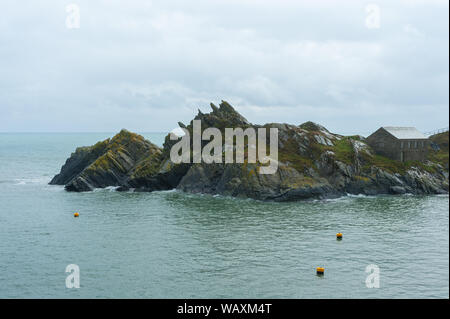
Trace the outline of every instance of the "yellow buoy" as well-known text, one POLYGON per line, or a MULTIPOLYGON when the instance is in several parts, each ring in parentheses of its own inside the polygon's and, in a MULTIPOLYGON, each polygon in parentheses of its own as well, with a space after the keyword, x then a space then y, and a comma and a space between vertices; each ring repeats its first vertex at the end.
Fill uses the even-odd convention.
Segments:
POLYGON ((342 233, 337 233, 336 235, 337 239, 342 239, 343 236, 342 233))
POLYGON ((74 215, 74 217, 79 217, 79 213, 77 212, 75 212, 74 215))
POLYGON ((324 273, 324 267, 317 267, 316 270, 318 275, 323 275, 324 273))

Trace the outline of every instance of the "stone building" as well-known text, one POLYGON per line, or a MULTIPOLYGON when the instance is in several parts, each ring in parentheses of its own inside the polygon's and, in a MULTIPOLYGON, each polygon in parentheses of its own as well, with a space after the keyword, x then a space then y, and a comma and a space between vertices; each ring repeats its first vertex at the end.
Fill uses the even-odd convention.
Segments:
POLYGON ((429 146, 429 139, 423 134, 413 127, 381 127, 366 139, 368 144, 373 148, 376 153, 401 162, 410 161, 424 161, 426 158, 429 146))

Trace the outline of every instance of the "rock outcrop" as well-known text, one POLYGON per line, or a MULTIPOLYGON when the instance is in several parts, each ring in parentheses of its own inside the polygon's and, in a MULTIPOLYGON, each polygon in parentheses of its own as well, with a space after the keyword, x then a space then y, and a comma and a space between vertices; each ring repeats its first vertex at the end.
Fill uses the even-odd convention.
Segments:
POLYGON ((122 131, 110 139, 105 140, 89 147, 83 147, 77 148, 61 169, 61 172, 52 179, 50 184, 61 185, 65 185, 66 190, 71 191, 90 191, 96 188, 101 188, 109 186, 125 186, 129 178, 138 174, 145 176, 149 176, 154 174, 159 166, 161 158, 161 150, 157 146, 146 140, 141 136, 123 129, 122 131))
MULTIPOLYGON (((298 125, 271 123, 262 126, 252 124, 238 113, 229 103, 223 101, 218 107, 211 103, 212 112, 207 114, 200 112, 193 120, 200 120, 203 130, 209 127, 215 127, 223 132, 227 128, 277 128, 279 149, 278 160, 278 169, 275 174, 259 174, 258 170, 262 163, 248 163, 246 151, 244 163, 239 164, 173 163, 170 158, 170 149, 177 142, 166 137, 163 147, 159 148, 138 135, 124 130, 114 137, 89 147, 78 148, 65 163, 59 174, 54 177, 50 184, 63 184, 68 191, 88 191, 98 187, 119 186, 118 190, 154 191, 176 188, 184 192, 215 194, 264 200, 281 201, 335 197, 347 194, 433 194, 448 193, 448 132, 447 134, 447 152, 430 150, 429 162, 421 163, 417 162, 401 163, 375 154, 362 136, 343 136, 332 133, 319 124, 308 122, 298 125)), ((188 125, 179 122, 179 126, 193 133, 193 121, 188 125)), ((440 136, 441 145, 445 146, 440 136)))
POLYGON ((430 154, 430 159, 431 161, 440 165, 448 171, 449 169, 449 131, 436 134, 430 137, 431 142, 433 147, 434 146, 433 150, 430 154))

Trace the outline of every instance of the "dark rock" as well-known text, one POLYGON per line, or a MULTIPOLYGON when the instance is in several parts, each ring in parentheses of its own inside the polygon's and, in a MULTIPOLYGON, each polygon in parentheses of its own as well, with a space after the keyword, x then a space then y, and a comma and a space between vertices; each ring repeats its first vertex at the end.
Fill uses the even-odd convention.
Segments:
POLYGON ((405 194, 406 192, 406 191, 405 187, 399 186, 391 186, 390 189, 390 193, 393 194, 405 194))
POLYGON ((66 160, 66 162, 61 169, 61 172, 55 176, 53 178, 50 182, 51 185, 64 185, 68 183, 83 171, 87 167, 92 164, 95 160, 106 152, 107 147, 109 143, 109 139, 98 143, 93 146, 87 147, 81 147, 77 148, 75 152, 66 160))
POLYGON ((340 196, 344 195, 344 193, 338 192, 329 185, 319 185, 321 186, 299 188, 290 190, 277 197, 271 199, 275 201, 292 201, 308 199, 316 198, 319 199, 336 198, 340 196))
POLYGON ((430 146, 434 151, 438 151, 440 150, 440 146, 436 143, 435 142, 431 142, 430 145, 430 146))
POLYGON ((139 174, 153 174, 159 166, 161 150, 156 146, 137 134, 123 130, 112 138, 99 143, 91 147, 80 148, 67 160, 60 173, 51 182, 51 184, 65 184, 65 189, 69 191, 89 191, 95 188, 101 188, 109 186, 128 186, 127 181, 131 175, 136 176, 139 174))
POLYGON ((308 131, 323 131, 328 132, 328 130, 326 128, 319 124, 309 121, 304 123, 300 125, 299 126, 299 127, 308 131))
MULTIPOLYGON (((224 132, 224 128, 277 128, 279 140, 278 170, 275 174, 265 175, 259 173, 260 163, 247 163, 237 164, 192 164, 188 163, 174 164, 170 159, 170 149, 178 140, 173 141, 167 135, 162 149, 145 140, 142 136, 123 130, 113 138, 100 142, 93 146, 78 148, 65 163, 60 173, 52 179, 51 184, 64 184, 67 191, 88 191, 98 187, 118 186, 117 191, 148 191, 176 189, 186 192, 215 194, 264 200, 279 201, 301 200, 311 198, 327 198, 341 196, 347 193, 372 195, 383 194, 434 194, 449 193, 448 154, 442 153, 448 145, 448 136, 439 135, 435 140, 440 145, 440 152, 431 153, 429 161, 425 163, 400 163, 380 156, 376 156, 364 138, 356 136, 347 137, 331 133, 324 127, 311 121, 298 126, 282 123, 270 123, 263 126, 252 124, 238 113, 229 103, 222 101, 218 107, 211 103, 212 112, 206 113, 199 112, 194 119, 201 121, 202 128, 215 127, 224 132)), ((179 126, 192 133, 193 121, 187 126, 179 121, 179 126)))

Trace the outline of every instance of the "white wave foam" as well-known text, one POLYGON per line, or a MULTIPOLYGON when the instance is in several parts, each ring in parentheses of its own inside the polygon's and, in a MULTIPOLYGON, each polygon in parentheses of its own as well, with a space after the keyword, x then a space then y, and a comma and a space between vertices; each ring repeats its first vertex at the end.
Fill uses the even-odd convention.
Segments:
POLYGON ((352 198, 375 198, 377 197, 372 195, 358 194, 356 195, 354 194, 347 193, 346 196, 352 198))
POLYGON ((93 192, 103 192, 107 191, 112 192, 116 191, 120 186, 108 186, 104 188, 94 188, 93 192))
POLYGON ((166 190, 162 190, 154 191, 154 193, 171 193, 178 192, 178 191, 175 187, 174 189, 166 190))
POLYGON ((12 181, 15 185, 20 185, 39 184, 48 184, 50 180, 48 177, 40 177, 38 178, 17 178, 12 181))

